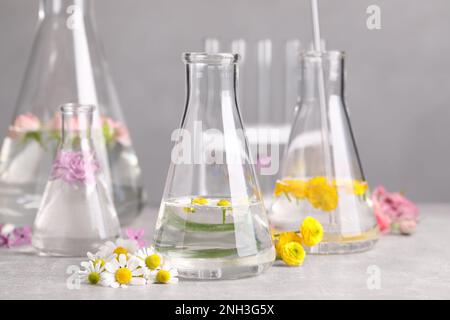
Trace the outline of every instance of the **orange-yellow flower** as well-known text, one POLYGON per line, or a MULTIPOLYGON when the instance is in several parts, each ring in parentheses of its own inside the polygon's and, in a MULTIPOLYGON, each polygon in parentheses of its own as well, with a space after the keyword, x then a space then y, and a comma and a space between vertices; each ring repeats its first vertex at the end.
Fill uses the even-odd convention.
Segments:
POLYGON ((287 265, 292 266, 300 266, 303 262, 306 254, 301 244, 297 242, 294 241, 284 244, 280 251, 280 254, 281 258, 287 265))
POLYGON ((309 216, 304 219, 302 224, 300 228, 301 235, 302 235, 301 239, 305 245, 311 247, 316 245, 322 241, 323 237, 323 227, 320 222, 312 217, 309 216))
POLYGON ((287 243, 292 242, 297 242, 301 244, 302 242, 302 240, 300 236, 294 232, 284 232, 279 235, 278 242, 277 242, 275 247, 276 249, 277 257, 281 258, 281 250, 283 246, 287 243))
POLYGON ((325 211, 333 211, 337 207, 338 201, 338 196, 336 187, 331 183, 329 183, 325 177, 317 176, 318 177, 311 178, 308 182, 306 193, 306 197, 314 208, 319 209, 325 211))

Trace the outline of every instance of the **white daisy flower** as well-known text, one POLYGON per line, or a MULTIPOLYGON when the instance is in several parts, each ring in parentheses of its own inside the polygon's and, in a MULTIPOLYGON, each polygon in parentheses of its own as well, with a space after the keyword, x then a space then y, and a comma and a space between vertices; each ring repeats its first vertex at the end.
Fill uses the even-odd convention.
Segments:
POLYGON ((109 241, 100 247, 99 251, 96 255, 108 262, 110 260, 116 255, 119 256, 123 254, 127 256, 130 254, 134 254, 137 249, 138 249, 138 245, 136 241, 132 240, 118 238, 115 242, 109 241))
POLYGON ((135 253, 135 256, 143 261, 146 267, 150 270, 155 270, 161 265, 163 261, 162 256, 158 253, 152 248, 141 248, 140 250, 135 253))
POLYGON ((173 267, 169 264, 165 263, 159 268, 150 272, 150 276, 153 281, 153 282, 157 283, 168 284, 173 284, 178 283, 178 273, 177 269, 173 267))
POLYGON ((106 261, 105 262, 105 257, 102 257, 98 252, 94 254, 90 252, 87 252, 87 259, 88 257, 89 261, 92 261, 95 266, 99 261, 101 265, 103 267, 105 265, 106 261))
POLYGON ((124 254, 120 254, 118 259, 113 259, 105 264, 105 271, 102 275, 102 280, 101 284, 105 286, 110 286, 114 288, 120 287, 125 288, 129 285, 146 285, 146 280, 144 277, 145 270, 143 267, 142 261, 133 256, 128 257, 124 254))
POLYGON ((104 272, 105 268, 101 263, 100 261, 96 263, 95 264, 92 260, 87 262, 81 262, 81 265, 84 269, 79 272, 82 281, 87 283, 94 284, 101 282, 102 278, 102 273, 104 272))

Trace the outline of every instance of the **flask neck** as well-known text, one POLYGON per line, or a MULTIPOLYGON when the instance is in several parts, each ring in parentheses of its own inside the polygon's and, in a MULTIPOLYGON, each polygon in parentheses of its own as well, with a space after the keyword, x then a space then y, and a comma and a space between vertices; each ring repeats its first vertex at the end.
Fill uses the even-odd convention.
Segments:
POLYGON ((237 67, 235 63, 223 64, 188 63, 186 66, 187 76, 187 88, 188 92, 187 99, 187 104, 195 104, 199 106, 208 107, 221 106, 224 99, 236 101, 236 93, 237 67))
POLYGON ((65 17, 70 24, 70 19, 77 19, 86 17, 91 15, 92 8, 92 1, 86 0, 40 0, 39 12, 39 16, 41 19, 49 17, 65 17))
POLYGON ((344 56, 342 52, 332 51, 331 52, 321 53, 320 54, 308 53, 302 56, 302 99, 307 100, 316 99, 320 93, 319 90, 322 80, 327 97, 336 96, 342 99, 344 98, 344 56))
POLYGON ((93 119, 93 106, 76 105, 68 104, 61 107, 61 133, 62 149, 84 149, 91 146, 93 119))

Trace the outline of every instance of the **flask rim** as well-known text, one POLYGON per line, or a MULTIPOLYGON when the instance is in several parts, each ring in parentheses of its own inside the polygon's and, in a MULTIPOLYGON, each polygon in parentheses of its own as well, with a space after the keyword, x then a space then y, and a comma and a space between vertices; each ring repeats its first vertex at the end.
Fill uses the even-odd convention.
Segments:
POLYGON ((63 104, 60 107, 61 112, 65 114, 84 113, 91 113, 94 111, 95 107, 94 105, 87 104, 83 104, 71 102, 63 104))
POLYGON ((213 65, 232 64, 236 64, 240 59, 240 55, 235 53, 218 53, 196 52, 185 52, 181 55, 183 60, 186 64, 197 63, 208 64, 213 65))

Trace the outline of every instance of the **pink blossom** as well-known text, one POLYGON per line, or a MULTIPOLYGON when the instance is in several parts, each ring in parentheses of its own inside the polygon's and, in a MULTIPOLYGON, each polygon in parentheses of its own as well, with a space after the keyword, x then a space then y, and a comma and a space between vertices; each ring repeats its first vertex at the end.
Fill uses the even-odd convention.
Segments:
POLYGON ((270 167, 271 163, 271 159, 272 160, 270 156, 259 156, 257 160, 257 167, 260 168, 266 168, 270 167))
POLYGON ((143 228, 139 229, 127 228, 126 230, 126 234, 129 239, 134 240, 138 243, 139 247, 141 248, 145 246, 145 242, 143 239, 144 234, 145 232, 143 228))
POLYGON ((18 131, 38 131, 40 128, 40 119, 31 113, 29 111, 28 113, 22 114, 18 116, 17 117, 14 122, 13 127, 18 131))
POLYGON ((10 242, 10 246, 16 246, 27 245, 31 244, 31 233, 32 235, 31 227, 27 226, 23 226, 25 227, 18 227, 14 229, 11 235, 10 242))
POLYGON ((96 174, 100 168, 99 164, 93 152, 73 151, 63 151, 59 151, 54 161, 52 169, 51 178, 52 180, 59 179, 72 184, 77 182, 84 183, 94 183, 96 174))
POLYGON ((9 248, 10 244, 9 237, 9 235, 6 235, 0 234, 0 248, 4 247, 9 248))
POLYGON ((404 230, 411 230, 416 228, 409 221, 414 221, 415 224, 419 214, 417 206, 412 202, 399 193, 390 193, 386 191, 384 187, 380 186, 373 191, 372 198, 374 212, 376 217, 381 231, 387 233, 390 229, 390 225, 394 223, 401 223, 401 221, 408 221, 408 223, 404 222, 404 230))
POLYGON ((109 117, 102 117, 102 123, 107 125, 113 138, 118 142, 124 146, 129 146, 131 145, 131 141, 129 133, 128 128, 118 121, 116 121, 109 117))

